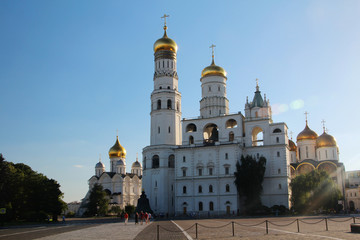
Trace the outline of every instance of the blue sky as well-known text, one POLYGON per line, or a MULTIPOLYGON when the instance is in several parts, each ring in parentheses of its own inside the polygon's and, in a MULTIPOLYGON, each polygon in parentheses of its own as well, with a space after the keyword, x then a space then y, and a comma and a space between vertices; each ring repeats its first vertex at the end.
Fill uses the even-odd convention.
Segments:
POLYGON ((35 170, 57 180, 61 184, 65 202, 83 199, 88 189, 87 181, 94 173, 94 167, 101 153, 102 160, 109 170, 108 150, 114 144, 118 128, 120 142, 126 148, 128 172, 138 153, 141 160, 142 148, 150 143, 150 96, 153 86, 153 43, 163 35, 161 16, 165 13, 170 15, 168 21, 168 36, 175 40, 179 47, 178 60, 179 89, 182 94, 182 116, 187 118, 199 116, 200 78, 202 69, 211 63, 211 44, 215 44, 215 62, 228 72, 227 93, 231 112, 243 111, 247 95, 251 100, 255 89, 255 79, 259 78, 260 89, 272 103, 274 122, 286 122, 294 138, 305 126, 304 112, 309 111, 309 126, 320 135, 322 131, 321 119, 325 119, 329 133, 336 138, 340 151, 340 159, 345 165, 346 170, 360 169, 360 153, 356 151, 358 144, 360 112, 357 107, 358 103, 360 68, 360 2, 355 0, 341 1, 322 0, 312 1, 191 1, 46 1, 36 0, 30 1, 4 0, 0 3, 0 149, 7 161, 22 162, 29 165, 35 170))

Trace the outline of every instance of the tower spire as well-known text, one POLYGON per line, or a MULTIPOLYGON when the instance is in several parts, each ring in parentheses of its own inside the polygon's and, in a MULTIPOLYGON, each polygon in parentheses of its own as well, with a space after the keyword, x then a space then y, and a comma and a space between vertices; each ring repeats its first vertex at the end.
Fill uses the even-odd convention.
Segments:
POLYGON ((212 48, 212 63, 210 64, 215 65, 214 60, 214 48, 217 46, 213 44, 208 48, 212 48))
POLYGON ((167 18, 170 16, 165 14, 160 18, 163 18, 164 20, 164 28, 163 26, 164 32, 164 37, 167 37, 166 29, 167 31, 166 18, 167 18))
POLYGON ((323 119, 321 122, 323 126, 323 132, 325 133, 326 132, 326 128, 325 125, 326 121, 323 119))
POLYGON ((260 79, 256 78, 256 91, 259 91, 259 85, 258 84, 259 80, 260 79))
POLYGON ((309 113, 306 111, 304 112, 306 120, 306 125, 308 125, 308 117, 309 113))

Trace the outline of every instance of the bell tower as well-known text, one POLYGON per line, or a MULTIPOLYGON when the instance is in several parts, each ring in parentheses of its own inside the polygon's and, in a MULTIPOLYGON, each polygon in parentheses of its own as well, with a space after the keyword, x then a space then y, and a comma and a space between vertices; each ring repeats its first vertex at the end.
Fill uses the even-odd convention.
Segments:
POLYGON ((167 35, 166 17, 169 15, 164 15, 164 35, 154 43, 154 61, 155 65, 154 72, 154 89, 151 95, 151 138, 150 145, 160 145, 164 144, 173 145, 181 145, 181 95, 178 89, 178 79, 176 63, 177 45, 174 40, 170 39, 167 35))

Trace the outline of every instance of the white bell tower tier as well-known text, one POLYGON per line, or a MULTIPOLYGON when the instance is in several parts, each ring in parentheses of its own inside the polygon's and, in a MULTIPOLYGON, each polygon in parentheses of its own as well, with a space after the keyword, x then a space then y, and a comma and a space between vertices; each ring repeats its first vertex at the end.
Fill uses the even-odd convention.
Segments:
POLYGON ((212 48, 212 61, 211 65, 203 69, 200 80, 202 84, 201 83, 202 93, 202 98, 200 102, 200 113, 201 117, 205 118, 226 115, 229 113, 229 103, 226 97, 226 71, 222 67, 215 65, 214 60, 214 49, 215 45, 211 45, 210 48, 212 48))
POLYGON ((150 140, 151 145, 160 145, 164 144, 173 145, 181 145, 181 95, 178 89, 178 78, 176 66, 176 60, 177 44, 171 39, 167 37, 167 27, 165 24, 164 29, 164 36, 156 41, 154 45, 155 66, 154 73, 154 89, 151 95, 151 142, 150 140))

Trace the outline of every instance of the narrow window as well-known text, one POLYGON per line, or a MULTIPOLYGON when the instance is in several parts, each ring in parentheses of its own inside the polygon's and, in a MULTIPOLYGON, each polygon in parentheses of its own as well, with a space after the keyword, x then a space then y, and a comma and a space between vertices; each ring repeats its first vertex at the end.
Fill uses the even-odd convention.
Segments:
POLYGON ((211 168, 209 168, 209 175, 213 175, 213 169, 211 168))
POLYGON ((209 205, 209 210, 212 211, 214 210, 214 206, 213 202, 210 202, 209 205))
POLYGON ((282 187, 280 183, 278 186, 279 189, 282 189, 282 187))
POLYGON ((229 173, 229 167, 225 167, 225 174, 228 175, 229 173))
POLYGON ((209 185, 209 192, 212 193, 213 191, 213 186, 211 185, 209 185))
POLYGON ((173 191, 173 185, 171 185, 171 191, 173 191))
POLYGON ((183 186, 183 194, 186 194, 187 191, 186 186, 183 186))
POLYGON ((168 129, 168 133, 170 133, 171 132, 170 127, 169 125, 168 129))
POLYGON ((203 203, 201 202, 199 202, 199 211, 203 211, 203 203))
POLYGON ((228 159, 228 153, 225 153, 225 159, 228 159))
POLYGON ((167 109, 172 109, 172 102, 169 98, 167 101, 167 109))
POLYGON ((226 184, 226 192, 230 192, 230 188, 229 184, 226 184))
POLYGON ((328 158, 327 151, 328 150, 325 150, 325 154, 326 160, 328 158))
POLYGON ((220 86, 218 86, 218 91, 220 91, 220 86))
POLYGON ((157 187, 157 181, 155 181, 155 187, 157 187))
POLYGON ((211 92, 211 86, 209 86, 208 90, 209 88, 209 92, 211 92))
POLYGON ((279 143, 279 137, 276 137, 276 142, 279 143))
POLYGON ((194 144, 194 140, 193 136, 189 136, 189 144, 194 144))
POLYGON ((167 66, 169 69, 169 61, 167 61, 167 66))
POLYGON ((186 158, 187 157, 183 156, 183 162, 186 162, 186 158))
POLYGON ((158 110, 161 109, 161 102, 160 98, 157 102, 157 108, 158 110))
POLYGON ((308 146, 306 146, 306 158, 308 158, 308 146))
POLYGON ((278 174, 281 174, 281 169, 279 167, 278 171, 278 174))
POLYGON ((277 157, 280 157, 280 152, 278 150, 277 154, 277 157))
POLYGON ((211 115, 211 110, 209 110, 209 114, 211 115))
POLYGON ((187 176, 186 175, 186 170, 184 168, 183 173, 183 177, 187 176))
POLYGON ((232 141, 234 141, 234 134, 235 133, 231 132, 229 134, 229 139, 230 143, 232 141))
POLYGON ((158 134, 160 134, 160 127, 158 127, 158 134))
POLYGON ((201 184, 198 188, 198 192, 201 193, 202 193, 202 188, 201 184))
POLYGON ((198 169, 198 172, 199 176, 202 176, 202 169, 200 169, 202 168, 198 169))

